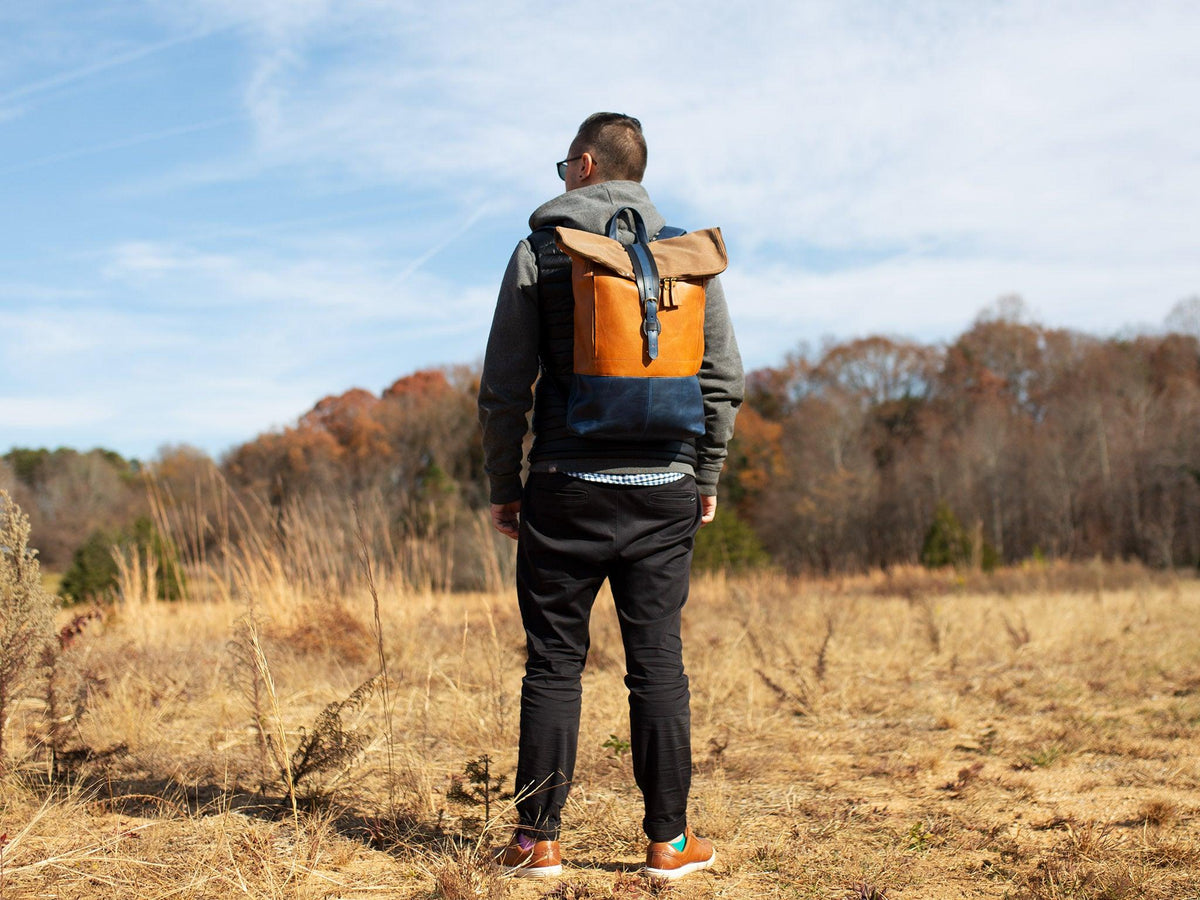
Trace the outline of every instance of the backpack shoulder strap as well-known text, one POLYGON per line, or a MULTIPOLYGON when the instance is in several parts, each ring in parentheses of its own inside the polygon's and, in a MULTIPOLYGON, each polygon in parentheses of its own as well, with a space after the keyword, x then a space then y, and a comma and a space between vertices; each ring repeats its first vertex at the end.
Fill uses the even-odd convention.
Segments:
POLYGON ((526 239, 534 255, 537 269, 538 282, 543 276, 565 261, 558 256, 564 256, 558 248, 556 240, 555 226, 544 226, 532 231, 526 239))
POLYGON ((651 237, 647 237, 646 230, 641 216, 634 207, 622 207, 616 211, 607 224, 605 234, 611 239, 617 239, 617 223, 624 214, 628 213, 635 233, 635 242, 648 243, 655 240, 672 238, 681 236, 687 233, 685 229, 667 225, 662 226, 656 234, 651 237))
POLYGON ((537 257, 549 247, 555 245, 555 228, 552 226, 543 226, 532 231, 527 238, 532 250, 537 257))
POLYGON ((669 225, 664 225, 654 236, 651 240, 656 240, 665 239, 682 236, 687 234, 687 230, 669 225))

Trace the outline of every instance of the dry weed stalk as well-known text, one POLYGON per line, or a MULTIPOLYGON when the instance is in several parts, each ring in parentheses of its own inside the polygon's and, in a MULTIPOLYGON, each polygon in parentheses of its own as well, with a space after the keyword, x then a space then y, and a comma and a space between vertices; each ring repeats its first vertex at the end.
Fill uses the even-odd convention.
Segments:
POLYGON ((1001 618, 1014 650, 1018 650, 1031 642, 1031 635, 1030 630, 1023 613, 1021 613, 1018 624, 1014 624, 1007 615, 1002 614, 1001 618))
MULTIPOLYGON (((291 758, 287 751, 286 731, 274 681, 262 644, 260 629, 252 603, 245 621, 245 637, 247 648, 272 714, 274 733, 266 735, 266 740, 284 777, 287 794, 290 801, 295 826, 299 831, 299 814, 291 758)), ((260 731, 264 730, 259 720, 260 731)))
POLYGON ((782 702, 791 706, 793 714, 799 717, 804 717, 810 715, 813 709, 813 701, 811 689, 802 678, 797 677, 795 690, 790 689, 780 684, 760 668, 755 668, 754 671, 765 686, 782 702))
POLYGON ((360 557, 372 601, 374 633, 379 665, 380 688, 382 695, 387 759, 389 812, 394 816, 396 811, 395 794, 395 754, 390 685, 384 641, 379 598, 374 577, 370 551, 364 532, 357 503, 354 508, 357 535, 360 548, 360 557))
POLYGON ((493 528, 489 510, 481 509, 476 514, 473 522, 474 538, 483 549, 484 588, 487 592, 495 594, 501 593, 509 583, 502 569, 500 547, 493 538, 493 528))
POLYGON ((836 619, 834 613, 830 612, 825 615, 825 632, 819 648, 814 666, 814 675, 818 681, 823 681, 825 677, 827 668, 827 657, 828 649, 836 629, 836 619))
POLYGON ((477 847, 456 847, 431 864, 430 871, 434 881, 437 896, 449 900, 499 900, 505 896, 506 891, 497 866, 492 861, 481 855, 477 847))
POLYGON ((143 608, 158 601, 158 564, 154 554, 148 548, 144 560, 140 548, 135 544, 125 548, 115 544, 109 549, 117 568, 117 595, 125 606, 143 608))
POLYGON ((6 766, 5 734, 13 706, 26 689, 34 664, 41 659, 43 650, 53 641, 54 629, 53 618, 58 601, 42 587, 37 550, 27 547, 31 523, 6 490, 0 490, 0 773, 6 766))
POLYGON ((268 737, 269 729, 264 708, 265 702, 265 686, 254 648, 255 640, 253 636, 257 631, 254 606, 252 601, 247 612, 235 625, 235 635, 229 645, 235 664, 231 671, 237 688, 249 710, 254 728, 259 760, 259 776, 265 781, 267 777, 268 757, 270 753, 268 737))
POLYGON ((333 776, 323 787, 327 791, 349 772, 350 768, 369 742, 368 736, 356 727, 348 727, 342 715, 352 712, 361 713, 378 686, 380 679, 378 675, 366 680, 345 698, 328 704, 316 718, 311 729, 301 729, 301 739, 290 759, 291 781, 293 787, 312 774, 334 772, 333 776))
POLYGON ((250 602, 247 613, 239 620, 231 647, 241 679, 239 687, 251 713, 259 749, 260 771, 265 777, 268 753, 275 762, 295 818, 298 818, 299 786, 303 781, 311 784, 318 773, 329 776, 324 783, 309 790, 312 797, 325 794, 346 776, 370 742, 367 732, 359 727, 367 704, 381 684, 383 675, 374 675, 360 684, 345 698, 328 703, 317 716, 310 728, 300 728, 296 747, 289 747, 278 694, 263 645, 255 604, 250 602), (357 713, 361 721, 351 724, 343 717, 350 713, 357 713))
MULTIPOLYGON (((780 702, 790 706, 794 715, 801 717, 810 716, 814 711, 818 694, 806 674, 807 669, 792 646, 776 631, 765 629, 770 638, 773 650, 785 657, 786 665, 776 665, 757 635, 759 625, 747 617, 742 620, 743 634, 753 655, 763 665, 753 666, 753 672, 780 702), (785 682, 785 677, 793 683, 790 688, 785 682)), ((813 672, 818 681, 824 676, 827 650, 835 629, 834 619, 831 615, 826 618, 826 632, 813 667, 813 672)), ((738 595, 741 590, 734 588, 733 592, 738 595)))
MULTIPOLYGON (((502 794, 495 799, 507 801, 496 811, 496 816, 485 820, 475 841, 464 843, 448 842, 443 845, 440 854, 426 853, 419 866, 433 879, 437 896, 451 900, 498 900, 506 895, 505 877, 485 845, 494 831, 504 827, 502 820, 507 819, 521 799, 545 787, 544 783, 515 794, 502 794)), ((499 786, 493 782, 489 785, 490 773, 484 757, 467 765, 469 774, 476 765, 474 775, 486 780, 484 784, 474 783, 488 791, 499 786)), ((467 797, 472 802, 479 802, 479 797, 467 797)))
POLYGON ((48 750, 47 775, 52 782, 59 778, 62 764, 74 761, 110 757, 125 750, 123 743, 97 754, 79 735, 79 724, 86 712, 90 692, 97 682, 96 675, 84 668, 77 652, 71 652, 89 623, 102 619, 99 609, 93 609, 75 616, 57 632, 56 639, 46 646, 42 653, 42 665, 45 676, 44 690, 45 726, 44 744, 48 750), (67 750, 71 736, 78 738, 80 746, 73 750, 67 750))
POLYGON ((931 651, 936 655, 940 653, 942 648, 943 628, 938 616, 934 600, 927 596, 921 598, 915 605, 919 621, 924 631, 925 636, 929 643, 931 651))

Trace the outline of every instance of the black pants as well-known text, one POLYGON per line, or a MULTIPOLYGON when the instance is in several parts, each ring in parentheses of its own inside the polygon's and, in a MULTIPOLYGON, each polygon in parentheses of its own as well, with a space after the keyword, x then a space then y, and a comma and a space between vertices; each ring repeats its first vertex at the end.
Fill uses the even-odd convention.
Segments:
POLYGON ((671 840, 684 831, 691 770, 689 689, 682 662, 681 611, 687 597, 693 545, 701 514, 698 492, 692 475, 663 486, 609 486, 558 474, 531 473, 523 494, 517 564, 518 597, 527 640, 528 657, 522 686, 519 758, 516 779, 520 828, 540 839, 558 839, 561 812, 574 775, 581 704, 581 677, 589 645, 588 621, 595 596, 605 578, 609 579, 619 619, 626 660, 633 770, 645 804, 644 829, 651 841, 671 840))

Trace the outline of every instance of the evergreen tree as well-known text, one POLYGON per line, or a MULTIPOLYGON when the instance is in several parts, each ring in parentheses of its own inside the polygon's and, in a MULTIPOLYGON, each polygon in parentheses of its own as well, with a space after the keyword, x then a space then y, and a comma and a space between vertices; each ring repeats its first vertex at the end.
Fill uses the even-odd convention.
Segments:
POLYGON ((950 507, 943 500, 936 508, 933 521, 926 533, 920 556, 921 563, 928 568, 936 568, 968 564, 972 557, 972 540, 950 507))

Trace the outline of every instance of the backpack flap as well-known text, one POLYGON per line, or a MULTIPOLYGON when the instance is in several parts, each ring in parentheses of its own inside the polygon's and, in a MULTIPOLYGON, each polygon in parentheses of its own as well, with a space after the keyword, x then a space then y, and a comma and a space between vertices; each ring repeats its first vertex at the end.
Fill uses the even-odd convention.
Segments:
MULTIPOLYGON (((710 228, 676 237, 651 242, 647 245, 655 261, 661 279, 706 279, 724 271, 727 266, 727 253, 719 228, 710 228)), ((555 229, 558 247, 574 259, 589 260, 625 278, 633 279, 632 267, 625 245, 606 236, 559 226, 555 229)))
POLYGON ((605 236, 581 230, 562 227, 555 228, 558 246, 574 260, 585 260, 599 265, 624 278, 633 279, 632 265, 625 247, 618 241, 605 236))
POLYGON ((664 279, 707 279, 724 271, 727 266, 727 255, 720 229, 714 227, 672 238, 653 241, 647 245, 656 262, 660 277, 664 279))

